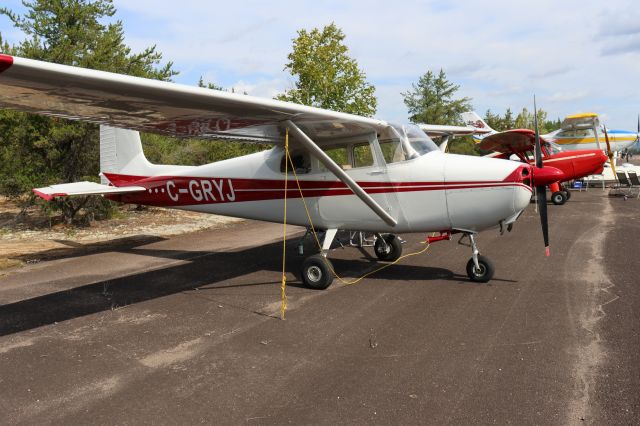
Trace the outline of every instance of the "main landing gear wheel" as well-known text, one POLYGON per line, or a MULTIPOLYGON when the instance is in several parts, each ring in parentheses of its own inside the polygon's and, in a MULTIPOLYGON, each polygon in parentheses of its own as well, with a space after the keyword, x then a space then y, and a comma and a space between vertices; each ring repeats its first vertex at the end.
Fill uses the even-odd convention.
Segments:
POLYGON ((402 246, 401 242, 399 238, 392 234, 387 234, 377 238, 374 245, 374 251, 379 260, 385 261, 389 261, 393 262, 400 258, 402 254, 402 246))
POLYGON ((303 263, 301 274, 302 279, 305 285, 311 289, 322 290, 327 288, 332 284, 333 278, 333 274, 330 266, 330 261, 321 255, 317 254, 307 258, 303 263))
POLYGON ((551 197, 553 204, 558 205, 562 205, 567 201, 567 197, 563 191, 557 191, 553 193, 551 197))
POLYGON ((469 277, 472 281, 477 282, 485 283, 491 280, 494 274, 495 270, 494 266, 490 260, 482 255, 478 255, 478 264, 479 268, 476 268, 473 257, 468 262, 466 268, 467 273, 469 277))
POLYGON ((566 201, 568 201, 571 197, 571 191, 567 189, 563 189, 563 194, 564 192, 566 201))

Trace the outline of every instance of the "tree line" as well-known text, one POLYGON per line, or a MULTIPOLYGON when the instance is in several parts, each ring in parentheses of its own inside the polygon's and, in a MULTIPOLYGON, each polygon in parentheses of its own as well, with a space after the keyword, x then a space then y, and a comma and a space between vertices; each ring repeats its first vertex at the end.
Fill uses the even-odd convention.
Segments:
MULTIPOLYGON (((172 61, 165 61, 155 45, 136 52, 126 45, 122 20, 113 20, 117 12, 111 0, 24 0, 25 13, 18 14, 5 7, 0 10, 27 38, 14 45, 4 42, 0 33, 0 51, 16 56, 166 81, 171 81, 178 73, 172 61)), ((38 116, 7 110, 0 110, 0 194, 19 200, 25 208, 39 202, 31 193, 33 187, 82 180, 96 180, 99 172, 99 127, 92 124, 38 116)), ((294 87, 275 97, 281 100, 366 116, 374 116, 377 108, 374 86, 367 81, 365 73, 349 54, 343 31, 332 23, 321 28, 298 30, 284 68, 295 78, 294 87)), ((460 87, 449 81, 443 69, 436 74, 429 70, 403 95, 410 121, 434 124, 461 124, 459 114, 472 109, 471 98, 456 96, 460 87)), ((269 146, 206 140, 182 140, 155 134, 142 134, 143 147, 149 160, 156 163, 198 165, 255 152, 269 146)), ((51 214, 61 213, 67 222, 80 218, 85 221, 110 216, 114 211, 114 204, 100 197, 65 198, 40 205, 51 214)), ((485 115, 487 123, 497 130, 519 127, 532 127, 532 114, 525 108, 515 118, 509 108, 502 117, 488 110, 485 115)), ((454 144, 456 152, 474 155, 478 153, 470 137, 454 144)), ((540 109, 538 119, 545 131, 559 127, 559 121, 547 120, 546 113, 540 109)), ((201 78, 197 85, 214 90, 225 90, 214 83, 206 82, 201 78)))

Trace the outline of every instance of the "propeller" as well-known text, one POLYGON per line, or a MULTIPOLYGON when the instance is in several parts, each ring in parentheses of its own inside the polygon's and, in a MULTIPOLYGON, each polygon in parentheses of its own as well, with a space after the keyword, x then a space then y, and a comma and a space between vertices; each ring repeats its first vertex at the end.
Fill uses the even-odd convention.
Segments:
POLYGON ((547 208, 546 185, 537 178, 545 174, 542 158, 542 152, 539 132, 539 128, 537 114, 537 108, 535 94, 534 96, 534 115, 535 137, 535 160, 534 181, 536 186, 537 204, 540 217, 543 236, 545 247, 545 253, 547 257, 550 256, 549 240, 548 223, 547 208))
POLYGON ((613 174, 614 178, 618 179, 617 178, 617 176, 615 168, 614 155, 611 149, 608 133, 606 125, 603 124, 603 128, 607 147, 607 155, 608 155, 613 174))

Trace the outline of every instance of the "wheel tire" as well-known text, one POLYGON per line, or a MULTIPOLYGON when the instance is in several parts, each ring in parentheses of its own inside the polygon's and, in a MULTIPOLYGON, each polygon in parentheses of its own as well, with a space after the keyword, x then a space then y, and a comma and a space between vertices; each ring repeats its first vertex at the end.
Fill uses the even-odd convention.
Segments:
POLYGON ((491 261, 487 258, 481 255, 478 255, 478 263, 480 267, 480 271, 476 271, 474 262, 472 257, 468 262, 466 268, 467 274, 472 281, 477 282, 485 283, 491 280, 494 274, 495 269, 491 261))
POLYGON ((565 195, 566 201, 570 200, 571 196, 571 191, 567 189, 564 189, 563 191, 565 195))
POLYGON ((317 254, 307 258, 303 263, 301 273, 302 280, 307 287, 318 290, 323 290, 327 288, 332 284, 333 278, 333 273, 329 265, 331 265, 330 261, 319 254, 317 254))
POLYGON ((552 194, 551 199, 554 205, 563 205, 566 201, 567 199, 563 191, 557 191, 552 194))
POLYGON ((374 246, 374 251, 379 260, 393 262, 400 258, 402 254, 402 245, 399 238, 392 234, 387 234, 382 236, 387 245, 383 244, 383 241, 379 238, 376 239, 374 246))

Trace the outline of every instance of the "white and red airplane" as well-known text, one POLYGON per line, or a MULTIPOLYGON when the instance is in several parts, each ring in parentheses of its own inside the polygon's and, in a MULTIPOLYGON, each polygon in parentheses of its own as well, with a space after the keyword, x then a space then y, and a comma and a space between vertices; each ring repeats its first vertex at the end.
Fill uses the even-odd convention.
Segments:
MULTIPOLYGON (((448 240, 453 232, 469 236, 473 254, 467 265, 467 272, 472 281, 485 282, 492 278, 494 267, 488 259, 479 255, 475 235, 482 230, 512 225, 529 203, 533 185, 544 185, 555 180, 561 172, 551 167, 538 167, 506 160, 445 154, 415 125, 398 126, 379 120, 273 100, 37 61, 0 54, 0 107, 110 126, 102 128, 101 161, 103 184, 81 182, 36 189, 36 193, 45 198, 73 195, 102 194, 117 201, 174 208, 275 222, 284 221, 285 163, 295 167, 304 199, 300 195, 294 176, 288 175, 286 196, 288 200, 287 223, 310 226, 303 200, 308 204, 310 218, 317 229, 326 230, 321 253, 308 257, 302 265, 301 278, 308 287, 323 289, 332 283, 333 273, 326 255, 338 229, 376 232, 375 253, 381 260, 394 260, 400 256, 402 246, 394 234, 408 232, 440 232, 429 241, 448 240), (240 140, 274 144, 274 148, 263 152, 195 167, 151 164, 145 159, 137 130, 181 137, 240 140), (288 133, 290 162, 286 163, 285 139, 288 133)), ((546 208, 541 214, 544 239, 548 250, 546 208)))

